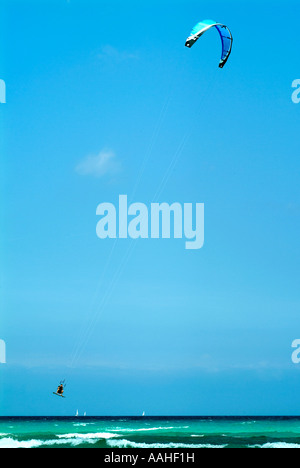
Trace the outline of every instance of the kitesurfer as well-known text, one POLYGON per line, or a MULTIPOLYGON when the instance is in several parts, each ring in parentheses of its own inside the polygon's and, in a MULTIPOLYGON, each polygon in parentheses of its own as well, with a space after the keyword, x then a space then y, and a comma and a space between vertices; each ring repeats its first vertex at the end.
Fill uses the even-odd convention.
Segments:
POLYGON ((57 393, 59 395, 63 395, 64 391, 64 387, 63 384, 61 384, 58 386, 57 393))

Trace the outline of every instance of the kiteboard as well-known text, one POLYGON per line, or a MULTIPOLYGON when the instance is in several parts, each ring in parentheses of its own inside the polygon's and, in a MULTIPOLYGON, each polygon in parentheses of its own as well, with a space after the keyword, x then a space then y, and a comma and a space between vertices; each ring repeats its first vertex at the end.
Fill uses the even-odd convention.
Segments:
POLYGON ((53 392, 54 395, 64 398, 67 398, 61 394, 56 393, 58 392, 53 392))

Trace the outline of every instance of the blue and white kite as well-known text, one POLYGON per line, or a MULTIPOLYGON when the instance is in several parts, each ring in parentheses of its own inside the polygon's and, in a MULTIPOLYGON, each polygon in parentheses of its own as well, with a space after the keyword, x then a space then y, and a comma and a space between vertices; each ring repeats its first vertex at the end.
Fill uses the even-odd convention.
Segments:
POLYGON ((191 48, 205 32, 212 28, 216 28, 218 31, 221 38, 222 44, 222 54, 219 66, 221 68, 223 68, 227 61, 231 53, 232 49, 233 38, 231 32, 228 27, 220 23, 216 23, 215 21, 209 20, 205 20, 198 23, 193 29, 185 44, 187 47, 191 48))

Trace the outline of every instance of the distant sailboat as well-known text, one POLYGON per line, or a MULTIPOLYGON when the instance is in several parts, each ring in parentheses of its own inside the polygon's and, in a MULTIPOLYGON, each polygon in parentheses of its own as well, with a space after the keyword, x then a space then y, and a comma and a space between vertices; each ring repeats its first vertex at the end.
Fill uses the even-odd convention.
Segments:
POLYGON ((143 412, 142 416, 144 417, 145 416, 145 412, 143 412))
POLYGON ((86 417, 86 412, 84 412, 84 417, 86 417))
POLYGON ((79 415, 79 413, 77 409, 75 416, 78 417, 79 415))

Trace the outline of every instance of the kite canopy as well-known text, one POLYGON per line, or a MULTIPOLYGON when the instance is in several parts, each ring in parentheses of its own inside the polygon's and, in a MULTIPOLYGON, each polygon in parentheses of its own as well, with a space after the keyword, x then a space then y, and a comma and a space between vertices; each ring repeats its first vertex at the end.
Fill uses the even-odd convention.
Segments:
POLYGON ((191 34, 188 38, 185 45, 190 48, 192 47, 205 32, 212 28, 216 28, 218 31, 221 38, 222 44, 222 54, 219 66, 221 68, 223 68, 227 61, 231 53, 232 48, 233 38, 231 33, 228 27, 220 23, 216 23, 215 21, 209 20, 205 20, 200 22, 195 26, 191 32, 191 34))

